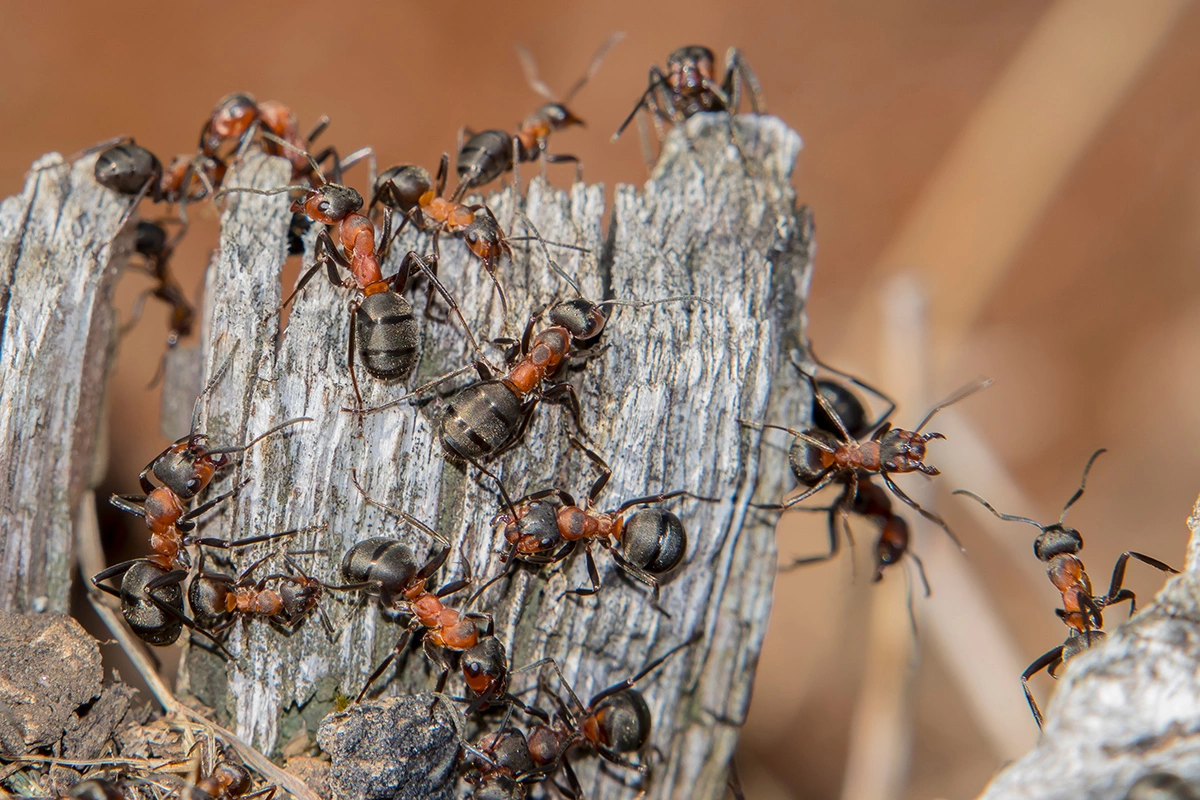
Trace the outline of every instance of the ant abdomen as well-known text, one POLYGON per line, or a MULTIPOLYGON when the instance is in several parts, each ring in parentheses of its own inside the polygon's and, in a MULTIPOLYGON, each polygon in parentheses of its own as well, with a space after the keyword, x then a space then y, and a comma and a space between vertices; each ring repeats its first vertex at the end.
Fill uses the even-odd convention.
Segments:
POLYGON ((681 520, 677 515, 659 507, 647 507, 639 510, 629 516, 623 526, 621 536, 621 552, 626 561, 652 574, 661 574, 672 570, 684 557, 687 546, 687 535, 681 520))
POLYGON ((135 195, 142 191, 149 181, 158 182, 162 175, 162 165, 158 158, 149 150, 131 142, 111 146, 100 153, 94 167, 94 177, 101 185, 125 195, 135 195))
POLYGON ((501 380, 491 380, 467 385, 447 403, 440 425, 441 438, 448 449, 467 460, 478 461, 501 449, 510 442, 517 432, 525 415, 520 398, 501 380))
POLYGON ((341 565, 342 576, 349 583, 379 582, 381 598, 385 605, 391 605, 396 595, 411 581, 417 570, 415 554, 408 546, 398 541, 384 537, 375 537, 356 544, 346 552, 341 565))
POLYGON ((649 739, 652 725, 652 717, 649 708, 640 692, 635 689, 626 689, 603 699, 584 722, 584 732, 587 738, 618 753, 629 753, 641 749, 649 739))
POLYGON ((147 592, 147 586, 151 581, 166 575, 168 571, 149 561, 136 562, 124 575, 121 584, 121 607, 124 618, 138 638, 154 646, 165 646, 173 643, 178 639, 183 627, 182 617, 184 612, 182 588, 178 582, 159 586, 147 592), (151 595, 162 604, 177 611, 179 616, 171 615, 151 599, 151 595))
POLYGON ((433 182, 429 172, 423 167, 416 165, 405 165, 390 168, 382 173, 377 179, 371 206, 380 201, 404 215, 419 206, 420 198, 432 189, 433 182))
POLYGON ((192 581, 188 591, 188 599, 194 621, 199 628, 206 630, 213 630, 227 625, 232 613, 227 604, 232 579, 222 575, 197 575, 192 581))
MULTIPOLYGON (((794 475, 801 484, 811 487, 817 485, 828 472, 829 466, 826 462, 828 455, 826 451, 801 438, 796 438, 789 449, 788 460, 794 475)), ((829 452, 836 451, 841 445, 838 435, 818 428, 806 431, 806 437, 821 442, 828 446, 829 452)))
POLYGON ((484 186, 511 168, 513 159, 512 144, 512 134, 505 131, 492 129, 477 133, 467 140, 458 154, 456 162, 456 171, 460 181, 470 186, 484 186))
POLYGON ((402 378, 410 373, 415 363, 419 340, 419 326, 413 314, 411 305, 397 292, 381 292, 366 296, 360 303, 355 316, 357 350, 365 368, 372 376, 382 379, 402 378))
MULTIPOLYGON (((842 425, 852 438, 862 438, 869 432, 867 412, 861 400, 846 386, 840 382, 828 380, 817 380, 817 389, 836 414, 842 425)), ((812 413, 812 423, 814 427, 831 434, 840 435, 841 430, 822 403, 814 403, 812 413)))

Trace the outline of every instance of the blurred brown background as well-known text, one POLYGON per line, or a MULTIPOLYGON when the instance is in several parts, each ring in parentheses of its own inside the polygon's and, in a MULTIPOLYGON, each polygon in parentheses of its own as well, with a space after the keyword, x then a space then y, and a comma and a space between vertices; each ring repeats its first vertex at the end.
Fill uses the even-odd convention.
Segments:
MULTIPOLYGON (((996 378, 995 386, 936 420, 951 439, 930 448, 942 495, 923 495, 952 521, 970 552, 964 560, 935 529, 921 528, 915 547, 925 558, 934 598, 915 601, 921 624, 914 652, 901 566, 874 586, 866 561, 876 533, 858 522, 859 567, 852 581, 849 557, 779 576, 773 622, 739 759, 749 798, 972 797, 1001 763, 1031 746, 1036 730, 1020 694, 1019 671, 1065 635, 1052 610, 1059 600, 1030 551, 1035 532, 1025 526, 988 526, 947 490, 974 488, 1005 510, 1050 520, 1073 489, 1089 452, 1109 447, 1071 520, 1085 535, 1093 579, 1103 585, 1118 553, 1133 548, 1181 564, 1189 510, 1200 485, 1200 453, 1185 445, 1200 434, 1195 363, 1200 352, 1200 45, 1200 10, 1181 2, 1102 0, 762 2, 619 3, 328 6, 316 4, 8 4, 1 32, 0 192, 17 192, 29 163, 46 150, 69 153, 117 134, 130 134, 165 159, 194 148, 200 126, 216 99, 235 89, 291 104, 306 128, 323 112, 333 117, 326 139, 345 152, 370 143, 382 163, 434 163, 462 126, 512 126, 541 101, 526 87, 512 45, 528 44, 550 86, 564 90, 581 73, 592 50, 615 29, 629 32, 573 106, 590 127, 558 135, 552 148, 581 156, 588 181, 639 182, 646 176, 634 130, 615 146, 607 139, 644 88, 647 67, 681 44, 740 47, 761 78, 770 110, 793 125, 807 142, 795 179, 799 199, 816 209, 819 249, 810 307, 811 334, 823 357, 884 385, 903 398, 897 421, 912 426, 931 402, 977 374, 996 378)), ((166 311, 153 303, 123 347, 112 388, 110 488, 132 491, 131 477, 164 444, 157 431, 158 393, 145 390, 164 346, 166 311)), ((185 289, 197 293, 216 232, 214 211, 206 206, 175 262, 185 289)), ((780 530, 781 559, 827 547, 822 519, 787 519, 780 530)), ((1145 601, 1162 581, 1151 569, 1133 566, 1128 583, 1145 601)), ((147 281, 130 274, 118 290, 123 314, 147 281)), ((1044 677, 1034 684, 1045 704, 1053 685, 1044 677)), ((560 167, 550 178, 566 186, 572 173, 560 167)))

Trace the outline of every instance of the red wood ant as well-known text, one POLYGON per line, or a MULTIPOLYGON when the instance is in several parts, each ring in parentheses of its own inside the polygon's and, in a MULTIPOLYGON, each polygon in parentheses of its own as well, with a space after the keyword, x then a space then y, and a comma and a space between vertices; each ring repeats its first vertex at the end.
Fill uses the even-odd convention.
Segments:
POLYGON ((484 584, 471 600, 479 597, 491 584, 510 574, 518 561, 536 564, 548 564, 567 559, 582 543, 591 587, 569 590, 566 594, 585 596, 598 593, 602 587, 592 553, 593 543, 605 548, 623 571, 652 588, 656 607, 660 576, 672 571, 684 557, 687 547, 687 537, 682 521, 673 513, 655 505, 677 497, 685 496, 716 503, 716 498, 701 497, 683 489, 629 500, 613 510, 601 512, 593 506, 611 477, 612 470, 600 456, 572 436, 570 444, 580 449, 601 471, 581 505, 570 494, 560 488, 548 489, 530 494, 518 500, 513 508, 494 517, 491 524, 503 524, 505 538, 511 548, 504 559, 510 563, 508 568, 484 584), (648 506, 628 514, 635 506, 648 506), (557 505, 546 501, 550 498, 557 500, 557 505))
MULTIPOLYGON (((293 164, 293 181, 309 177, 314 171, 307 154, 312 142, 326 129, 330 121, 327 116, 322 116, 306 138, 300 137, 298 120, 291 108, 277 101, 265 101, 259 104, 250 94, 234 93, 220 99, 202 129, 199 149, 200 155, 216 158, 223 144, 236 140, 235 152, 242 154, 259 131, 270 133, 261 137, 264 154, 287 158, 293 164)), ((336 148, 328 147, 313 157, 313 163, 320 164, 332 157, 335 170, 338 163, 336 148)))
POLYGON ((476 799, 490 796, 481 793, 481 789, 513 787, 523 792, 509 796, 523 797, 524 784, 546 780, 561 766, 567 781, 566 787, 554 781, 555 787, 566 797, 578 799, 583 797, 582 789, 567 757, 572 748, 583 745, 595 750, 605 760, 645 775, 649 773, 649 765, 628 760, 627 756, 641 750, 649 740, 652 727, 652 717, 648 704, 634 685, 679 651, 694 644, 702 635, 697 634, 652 661, 635 675, 612 685, 593 696, 586 706, 581 702, 553 659, 543 659, 522 669, 531 669, 547 663, 552 666, 568 696, 569 703, 548 687, 542 686, 556 704, 557 711, 552 720, 543 712, 534 712, 548 722, 533 725, 526 736, 510 728, 491 738, 485 737, 474 750, 477 757, 482 756, 476 763, 476 799), (525 768, 526 754, 532 766, 525 768))
POLYGON ((452 200, 460 200, 468 189, 484 186, 510 169, 514 171, 514 185, 518 182, 517 165, 542 158, 544 163, 576 163, 578 176, 583 167, 576 156, 547 153, 547 142, 551 133, 573 125, 583 126, 585 122, 567 108, 568 104, 598 70, 607 52, 625 36, 622 32, 610 37, 595 53, 587 71, 560 100, 540 78, 532 54, 525 47, 518 47, 518 54, 529 85, 548 101, 524 120, 515 133, 494 129, 476 133, 464 130, 467 140, 463 143, 461 135, 456 164, 459 184, 452 196, 452 200))
POLYGON ((361 702, 370 687, 404 649, 412 635, 423 628, 422 643, 426 656, 442 668, 436 691, 441 693, 451 669, 446 653, 470 654, 471 669, 463 669, 469 688, 481 696, 502 693, 507 680, 507 658, 496 659, 495 642, 479 647, 492 636, 492 615, 473 612, 462 612, 445 606, 442 599, 469 586, 472 581, 469 573, 462 579, 446 584, 435 592, 428 591, 427 582, 447 560, 451 547, 446 538, 409 514, 370 497, 358 483, 356 473, 351 471, 352 481, 367 502, 388 511, 432 538, 440 547, 421 567, 412 549, 397 540, 381 537, 361 541, 346 551, 341 564, 341 573, 347 584, 342 589, 369 588, 377 592, 381 605, 387 610, 411 615, 411 620, 390 652, 370 676, 354 702, 361 702))
POLYGON ((198 398, 194 406, 192 430, 150 461, 139 474, 139 483, 145 495, 113 495, 109 501, 117 508, 143 517, 151 533, 151 547, 155 554, 148 559, 168 570, 179 566, 191 568, 186 546, 198 544, 229 549, 268 540, 274 536, 259 536, 233 541, 183 535, 195 529, 195 519, 239 490, 230 490, 191 510, 187 510, 187 503, 194 498, 210 483, 216 472, 232 463, 231 455, 245 452, 259 442, 290 426, 313 419, 304 417, 287 420, 253 439, 245 446, 209 448, 207 435, 197 431, 199 404, 221 378, 232 359, 232 354, 198 398), (157 486, 150 478, 151 474, 162 484, 157 486))
MULTIPOLYGON (((190 335, 195 324, 196 312, 169 268, 170 261, 175 249, 186 230, 186 226, 180 229, 175 236, 169 238, 162 222, 152 222, 141 220, 136 227, 135 251, 144 258, 139 270, 156 281, 157 285, 143 291, 135 301, 129 320, 121 327, 119 333, 124 337, 141 319, 146 299, 152 296, 167 304, 171 311, 168 324, 167 348, 174 348, 182 337, 190 335)), ((154 386, 164 373, 165 355, 149 385, 154 386)))
MULTIPOLYGON (((363 404, 355 370, 356 351, 370 375, 383 379, 398 379, 406 376, 415 364, 418 340, 418 327, 410 305, 402 294, 408 278, 416 269, 422 271, 458 317, 474 350, 483 357, 477 342, 453 297, 436 278, 436 253, 426 258, 412 251, 406 254, 396 275, 384 279, 381 267, 391 243, 391 210, 386 208, 382 235, 377 244, 375 227, 368 217, 360 213, 363 203, 361 194, 346 185, 328 181, 316 161, 306 153, 317 184, 311 188, 288 186, 278 190, 228 189, 222 193, 241 192, 269 195, 298 188, 304 189, 304 195, 293 202, 291 211, 304 214, 315 223, 335 226, 340 248, 326 229, 317 236, 314 263, 304 272, 293 291, 274 313, 278 313, 292 302, 318 271, 324 268, 329 281, 333 286, 357 289, 350 306, 353 323, 349 328, 348 365, 358 408, 363 404), (351 277, 343 281, 338 268, 348 271, 351 277)), ((263 133, 264 138, 294 150, 291 144, 269 133, 263 133)))
POLYGON ((274 797, 277 787, 272 785, 254 792, 249 791, 253 785, 252 775, 245 766, 229 760, 221 760, 216 763, 210 773, 202 776, 192 785, 187 788, 186 800, 251 800, 258 798, 269 800, 274 797))
MULTIPOLYGON (((253 563, 235 578, 228 575, 204 572, 202 561, 199 573, 189 585, 188 598, 195 624, 215 635, 236 623, 239 618, 262 617, 289 633, 294 632, 310 613, 316 610, 328 634, 333 635, 334 628, 320 603, 324 589, 337 589, 305 574, 288 553, 282 557, 289 572, 269 574, 255 581, 251 576, 271 555, 264 556, 253 563)), ((286 536, 300 531, 288 531, 286 536)))
POLYGON ((680 124, 699 112, 722 111, 735 114, 741 101, 743 80, 749 88, 749 98, 754 114, 767 113, 761 87, 756 76, 737 48, 729 48, 725 56, 726 70, 719 86, 715 78, 713 53, 708 47, 693 45, 678 48, 668 56, 666 75, 656 66, 650 66, 648 85, 636 105, 611 138, 615 142, 641 109, 648 111, 661 139, 664 134, 662 121, 680 124))
POLYGON ((945 438, 942 434, 921 432, 937 412, 990 385, 990 380, 978 381, 968 385, 934 407, 913 431, 894 428, 887 422, 880 424, 865 442, 851 434, 839 417, 837 411, 819 390, 815 379, 804 372, 815 399, 838 429, 836 434, 816 427, 803 431, 782 426, 740 419, 742 425, 758 430, 769 429, 783 430, 795 437, 788 456, 791 468, 798 481, 807 488, 798 495, 776 505, 763 507, 786 511, 835 482, 848 483, 854 496, 860 475, 879 475, 892 494, 927 519, 941 527, 962 550, 962 545, 947 524, 940 516, 923 508, 895 483, 891 474, 918 472, 931 476, 939 474, 938 469, 924 462, 927 441, 945 438))
POLYGON ((1062 596, 1063 607, 1055 611, 1072 632, 1066 643, 1046 653, 1029 666, 1022 677, 1023 687, 1032 712, 1040 728, 1042 724, 1042 716, 1028 687, 1028 680, 1040 670, 1050 667, 1052 676, 1055 667, 1095 642, 1095 636, 1103 627, 1102 609, 1126 600, 1130 601, 1130 617, 1136 611, 1136 595, 1130 590, 1122 588, 1128 559, 1133 558, 1168 574, 1177 574, 1177 570, 1158 560, 1135 551, 1126 551, 1119 556, 1115 564, 1108 593, 1100 597, 1093 596, 1091 581, 1078 554, 1083 550, 1083 539, 1078 530, 1064 525, 1067 512, 1084 494, 1087 477, 1095 461, 1106 449, 1101 448, 1092 454, 1085 466, 1079 487, 1064 505, 1058 522, 1045 526, 1027 517, 1001 513, 977 494, 961 489, 954 492, 974 499, 996 516, 1005 521, 1022 522, 1036 527, 1040 532, 1034 542, 1034 555, 1047 566, 1048 577, 1062 596))

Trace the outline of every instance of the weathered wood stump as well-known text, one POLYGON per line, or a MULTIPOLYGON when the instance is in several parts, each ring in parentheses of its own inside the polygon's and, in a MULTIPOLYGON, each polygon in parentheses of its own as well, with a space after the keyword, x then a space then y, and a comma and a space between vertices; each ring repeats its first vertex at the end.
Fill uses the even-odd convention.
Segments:
MULTIPOLYGON (((810 215, 797 207, 788 180, 800 147, 799 137, 776 118, 737 119, 741 151, 731 143, 727 118, 705 116, 670 136, 655 175, 642 191, 618 186, 606 233, 603 187, 578 184, 565 194, 536 179, 524 199, 507 189, 487 199, 510 236, 527 234, 516 210, 524 210, 546 240, 587 248, 587 253, 550 246, 552 255, 590 297, 643 301, 690 293, 710 300, 614 309, 601 349, 571 374, 581 398, 585 430, 615 470, 599 504, 612 509, 626 499, 678 488, 720 499, 712 504, 685 497, 671 502, 690 535, 686 559, 662 588, 662 613, 652 608, 646 587, 627 579, 602 550, 596 554, 604 588, 597 597, 562 597, 563 591, 588 584, 582 554, 540 571, 526 565, 487 592, 473 610, 491 612, 513 668, 552 655, 584 699, 699 631, 703 638, 642 683, 656 723, 651 742, 661 750, 649 797, 719 797, 747 703, 769 612, 776 561, 772 519, 747 513, 751 497, 778 499, 792 482, 780 449, 760 463, 759 434, 740 427, 738 417, 796 422, 807 417, 807 394, 783 352, 802 357, 803 306, 813 247, 810 215)), ((494 484, 476 469, 449 461, 437 437, 437 416, 446 394, 473 380, 468 374, 439 388, 440 394, 360 419, 342 410, 354 402, 347 365, 350 292, 315 278, 296 303, 285 331, 279 330, 280 271, 286 256, 287 198, 232 194, 223 218, 221 247, 208 276, 204 317, 207 375, 233 355, 230 367, 205 404, 201 427, 217 443, 240 444, 284 419, 306 415, 316 420, 259 444, 217 489, 251 480, 203 529, 206 536, 244 536, 312 525, 324 526, 288 544, 292 550, 324 550, 301 561, 317 577, 336 583, 341 555, 354 543, 373 536, 397 537, 424 554, 433 542, 362 499, 349 480, 353 469, 370 495, 425 520, 452 540, 454 551, 437 579, 441 584, 470 572, 478 581, 501 571, 502 534, 488 523, 502 507, 494 484)), ((269 753, 293 736, 303 721, 314 732, 341 692, 353 696, 402 631, 371 604, 339 596, 325 601, 339 631, 332 641, 315 619, 288 638, 263 623, 234 627, 228 643, 237 659, 226 664, 198 646, 187 651, 183 686, 228 716, 240 735, 269 753)), ((552 271, 537 242, 514 242, 514 259, 500 267, 512 314, 506 327, 490 281, 459 240, 442 238, 440 273, 479 339, 519 334, 529 314, 572 292, 552 271)), ((581 496, 598 474, 593 464, 567 443, 573 424, 564 406, 544 403, 521 443, 487 465, 516 496, 555 485, 581 496)), ((387 385, 358 370, 366 406, 380 405, 474 357, 459 325, 421 317, 424 294, 408 291, 423 326, 420 367, 404 385, 387 385)), ((410 648, 372 693, 408 693, 431 688, 436 671, 418 648, 410 648)), ((278 187, 289 177, 284 161, 251 156, 228 180, 228 186, 278 187)), ((588 798, 625 797, 630 792, 590 755, 573 758, 588 798)), ((392 273, 407 250, 427 251, 429 239, 408 230, 391 252, 385 274, 392 273)), ((529 673, 514 678, 514 691, 537 686, 529 673)), ((466 603, 467 591, 447 602, 466 603)))
POLYGON ((92 472, 100 439, 103 395, 113 350, 112 293, 121 262, 117 225, 131 202, 95 183, 92 157, 70 164, 54 152, 35 162, 22 193, 0 202, 0 462, 0 611, 69 610, 74 548, 74 521, 85 490, 99 480, 92 472))

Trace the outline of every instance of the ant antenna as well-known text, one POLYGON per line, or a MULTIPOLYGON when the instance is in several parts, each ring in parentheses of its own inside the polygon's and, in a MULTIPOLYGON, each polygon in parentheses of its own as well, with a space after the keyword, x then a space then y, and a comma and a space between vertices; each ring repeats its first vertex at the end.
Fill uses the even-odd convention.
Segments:
POLYGON ((279 137, 268 131, 261 131, 262 137, 270 140, 289 150, 305 156, 320 181, 320 185, 324 185, 329 182, 326 178, 318 163, 309 152, 279 137))
POLYGON ((967 398, 971 395, 990 386, 994 381, 989 378, 974 381, 968 384, 934 407, 915 429, 913 433, 920 433, 933 417, 937 413, 947 407, 967 398))
POLYGON ((609 299, 601 301, 595 305, 600 306, 621 306, 632 307, 636 309, 673 302, 693 300, 699 301, 715 308, 715 304, 712 300, 699 295, 689 294, 687 295, 677 295, 650 301, 631 301, 615 299, 609 299))
POLYGON ((220 381, 231 364, 236 354, 241 341, 235 341, 226 359, 218 369, 216 373, 210 380, 194 402, 193 409, 191 429, 191 436, 195 436, 199 421, 200 401, 205 398, 220 381))
POLYGON ((552 103, 566 104, 596 73, 609 50, 625 37, 625 32, 616 32, 602 44, 595 53, 586 72, 568 91, 561 99, 556 98, 554 93, 545 82, 540 79, 534 58, 529 50, 522 45, 517 45, 516 50, 527 81, 534 91, 552 103))
POLYGON ((210 450, 207 452, 211 455, 227 454, 243 452, 249 449, 259 442, 279 431, 296 424, 314 421, 312 418, 304 417, 291 419, 279 424, 253 439, 247 444, 243 446, 223 448, 210 450))
MULTIPOLYGON (((571 286, 579 297, 583 296, 580 288, 577 282, 570 277, 557 263, 550 255, 546 242, 540 234, 533 222, 522 212, 518 210, 516 213, 532 233, 534 238, 540 243, 544 254, 552 270, 557 274, 571 286)), ((589 252, 582 248, 577 248, 585 252, 589 252)), ((569 245, 563 245, 567 247, 574 247, 569 245)))
POLYGON ((978 495, 970 491, 962 489, 958 489, 951 493, 955 495, 963 495, 974 499, 1001 520, 1008 521, 1022 522, 1033 526, 1044 532, 1046 527, 1032 519, 1021 516, 1001 513, 988 502, 978 495))
POLYGON ((618 31, 611 36, 596 51, 586 73, 569 89, 560 102, 564 104, 570 101, 573 97, 595 74, 599 69, 603 60, 611 48, 625 38, 626 33, 618 31))
POLYGON ((1084 468, 1079 488, 1065 504, 1059 519, 1060 526, 1064 522, 1066 514, 1073 504, 1081 498, 1085 491, 1087 478, 1095 460, 1102 454, 1108 451, 1106 448, 1100 448, 1092 454, 1084 468))
POLYGON ((356 471, 352 467, 351 472, 352 483, 368 503, 385 510, 393 514, 409 524, 425 533, 448 548, 450 544, 445 537, 411 515, 393 506, 386 504, 371 497, 362 487, 358 481, 356 471))

